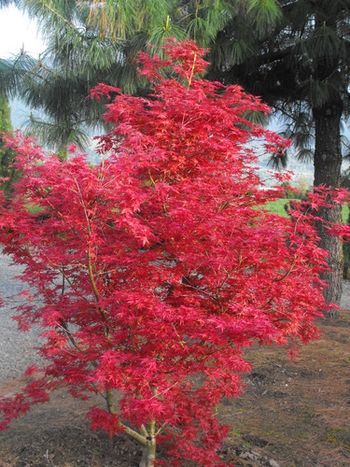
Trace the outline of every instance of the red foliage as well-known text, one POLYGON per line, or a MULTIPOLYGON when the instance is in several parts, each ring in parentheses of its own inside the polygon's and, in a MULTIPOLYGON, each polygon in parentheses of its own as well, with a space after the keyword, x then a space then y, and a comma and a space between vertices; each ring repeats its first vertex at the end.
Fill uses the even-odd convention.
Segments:
MULTIPOLYGON (((256 158, 248 144, 251 138, 265 138, 266 147, 273 151, 287 143, 245 118, 250 111, 268 112, 268 108, 257 98, 247 94, 238 86, 228 86, 200 79, 196 74, 204 70, 203 52, 190 42, 179 44, 171 42, 166 62, 143 55, 143 72, 153 83, 153 94, 147 98, 118 94, 108 106, 105 120, 114 128, 100 139, 101 163, 92 166, 80 155, 63 162, 57 157, 47 157, 31 139, 18 137, 8 143, 17 153, 17 165, 24 175, 16 186, 12 203, 2 210, 0 239, 18 264, 25 265, 22 277, 41 299, 39 304, 29 299, 19 310, 18 322, 23 329, 37 322, 45 329, 41 352, 48 362, 41 375, 15 399, 1 402, 5 425, 34 403, 46 400, 47 392, 62 386, 70 388, 73 396, 87 398, 92 392, 108 396, 108 412, 95 408, 88 413, 94 428, 102 428, 111 435, 128 426, 141 431, 155 420, 158 441, 164 442, 172 466, 190 459, 202 465, 220 465, 216 452, 227 432, 214 417, 214 409, 223 397, 236 397, 241 391, 240 374, 251 369, 241 354, 244 348, 254 343, 283 345, 309 341, 317 336, 314 320, 324 305, 319 272, 326 268, 326 253, 318 247, 311 209, 295 205, 290 219, 271 214, 258 206, 279 196, 280 190, 262 190, 254 165, 256 158), (174 69, 179 80, 161 76, 161 66, 174 69), (42 212, 34 214, 28 210, 28 203, 40 206, 42 212), (120 398, 118 412, 115 406, 116 395, 120 398)), ((96 96, 120 90, 100 85, 92 92, 96 96)), ((322 205, 326 195, 313 194, 312 204, 322 205)))

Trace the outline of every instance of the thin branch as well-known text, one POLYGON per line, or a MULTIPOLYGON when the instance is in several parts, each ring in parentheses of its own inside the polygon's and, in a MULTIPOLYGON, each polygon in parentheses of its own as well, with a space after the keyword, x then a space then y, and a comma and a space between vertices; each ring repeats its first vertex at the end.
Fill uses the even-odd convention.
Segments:
MULTIPOLYGON (((95 298, 97 308, 100 314, 105 321, 107 320, 106 312, 101 308, 99 304, 100 298, 100 293, 97 286, 94 274, 91 253, 90 241, 89 243, 87 254, 88 268, 88 274, 89 278, 95 298)), ((87 224, 88 235, 90 240, 92 232, 90 221, 84 201, 80 188, 78 181, 74 177, 74 181, 77 188, 80 199, 81 205, 83 208, 87 224)), ((109 328, 110 327, 106 326, 105 331, 105 335, 108 339, 109 333, 109 328)))
POLYGON ((188 87, 190 87, 193 79, 195 66, 197 58, 197 53, 194 54, 193 62, 190 75, 188 82, 188 87))
POLYGON ((69 329, 65 321, 62 320, 60 323, 55 326, 63 330, 64 334, 66 335, 73 346, 75 348, 79 351, 82 352, 82 350, 76 342, 76 341, 69 329))

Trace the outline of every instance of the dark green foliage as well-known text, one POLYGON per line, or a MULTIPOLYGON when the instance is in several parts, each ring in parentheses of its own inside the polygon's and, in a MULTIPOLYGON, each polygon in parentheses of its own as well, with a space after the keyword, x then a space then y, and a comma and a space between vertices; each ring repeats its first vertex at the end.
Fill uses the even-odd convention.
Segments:
POLYGON ((4 96, 0 94, 0 132, 4 132, 12 130, 11 129, 11 121, 10 110, 7 98, 4 96))
POLYGON ((214 61, 212 76, 226 82, 240 82, 251 92, 262 96, 264 100, 274 107, 286 121, 286 135, 293 137, 299 156, 302 160, 311 158, 313 154, 314 122, 313 113, 315 109, 321 109, 341 100, 344 107, 344 117, 349 113, 349 95, 348 90, 350 58, 350 2, 346 0, 279 0, 280 16, 271 28, 267 28, 265 36, 255 29, 247 17, 237 16, 231 20, 231 24, 218 34, 215 46, 219 60, 214 61))
MULTIPOLYGON (((212 47, 219 33, 238 15, 246 14, 260 35, 278 18, 280 12, 275 0, 119 0, 93 1, 39 0, 23 0, 20 5, 39 21, 49 46, 40 60, 28 67, 24 79, 21 73, 18 89, 29 106, 44 113, 45 117, 39 118, 33 115, 28 123, 28 130, 37 135, 42 143, 60 150, 69 143, 76 143, 82 148, 88 143, 87 129, 98 122, 102 108, 87 98, 89 89, 101 81, 118 86, 128 93, 144 93, 144 82, 136 74, 136 54, 150 46, 154 51, 158 51, 165 38, 172 36, 179 38, 191 37, 202 45, 212 47)), ((246 55, 236 48, 237 59, 246 55)), ((15 72, 11 74, 14 81, 18 78, 15 72)), ((214 53, 219 56, 217 48, 214 53)), ((24 61, 23 56, 19 63, 24 61)))
POLYGON ((158 50, 166 37, 173 36, 180 38, 190 37, 203 45, 211 48, 210 60, 213 64, 209 77, 227 82, 239 82, 250 91, 263 97, 286 122, 286 136, 293 137, 300 160, 309 160, 313 157, 314 133, 313 108, 323 106, 340 95, 347 113, 348 106, 349 32, 349 0, 343 0, 197 0, 108 0, 104 1, 26 0, 21 3, 30 14, 38 18, 49 45, 42 59, 34 68, 34 73, 25 85, 24 94, 27 101, 32 107, 43 110, 49 116, 45 123, 33 117, 28 128, 46 138, 47 144, 59 146, 72 141, 84 146, 87 125, 95 124, 101 110, 85 99, 89 88, 101 80, 120 86, 129 93, 141 92, 143 83, 137 79, 135 71, 135 55, 152 43, 153 50, 158 50))

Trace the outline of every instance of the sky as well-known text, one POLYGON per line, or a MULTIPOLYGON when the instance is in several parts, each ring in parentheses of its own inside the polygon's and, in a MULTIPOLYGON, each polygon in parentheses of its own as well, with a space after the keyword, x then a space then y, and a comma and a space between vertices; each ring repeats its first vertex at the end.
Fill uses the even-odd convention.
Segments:
POLYGON ((26 15, 13 6, 9 6, 0 10, 0 58, 8 58, 19 53, 22 48, 31 55, 37 57, 44 49, 44 43, 39 33, 37 24, 26 15))
MULTIPOLYGON (((12 5, 0 10, 0 58, 7 59, 16 56, 23 50, 30 55, 37 58, 41 52, 45 49, 45 45, 39 31, 38 25, 35 20, 31 19, 25 14, 12 5)), ((18 99, 12 99, 10 103, 11 107, 11 115, 12 123, 14 128, 22 128, 28 120, 30 109, 24 105, 24 103, 18 99)))
POLYGON ((19 53, 22 48, 28 53, 36 57, 44 50, 44 44, 42 39, 39 34, 37 24, 26 15, 13 6, 1 9, 0 12, 0 58, 8 58, 19 53))

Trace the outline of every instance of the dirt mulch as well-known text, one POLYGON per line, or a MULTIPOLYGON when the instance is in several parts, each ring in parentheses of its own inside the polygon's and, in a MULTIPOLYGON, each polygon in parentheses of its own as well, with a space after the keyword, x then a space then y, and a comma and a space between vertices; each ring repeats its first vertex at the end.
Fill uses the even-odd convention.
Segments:
MULTIPOLYGON (((246 379, 246 392, 240 399, 222 401, 219 411, 220 418, 233 428, 220 453, 227 464, 233 462, 238 466, 300 467, 327 466, 331 467, 350 466, 350 317, 347 311, 338 320, 321 322, 322 338, 303 349, 297 362, 289 360, 284 351, 276 348, 252 349, 247 356, 254 364, 254 370, 246 379)), ((123 436, 110 440, 104 434, 90 432, 84 416, 87 407, 84 402, 77 401, 62 393, 54 395, 49 403, 35 408, 23 418, 15 422, 9 430, 0 434, 0 467, 74 467, 78 466, 105 467, 127 467, 137 466, 140 458, 140 451, 137 445, 123 436)), ((15 392, 20 383, 17 379, 1 384, 1 394, 15 392)))
POLYGON ((320 325, 322 333, 321 339, 303 348, 298 361, 292 362, 282 350, 273 348, 255 350, 248 356, 254 365, 254 369, 247 379, 246 393, 239 399, 224 402, 221 409, 222 420, 233 427, 227 443, 248 453, 248 464, 242 465, 264 465, 263 459, 274 459, 281 467, 302 466, 308 467, 317 466, 350 466, 350 313, 345 311, 337 321, 326 320, 320 325), (251 451, 257 455, 254 461, 249 457, 251 451))

